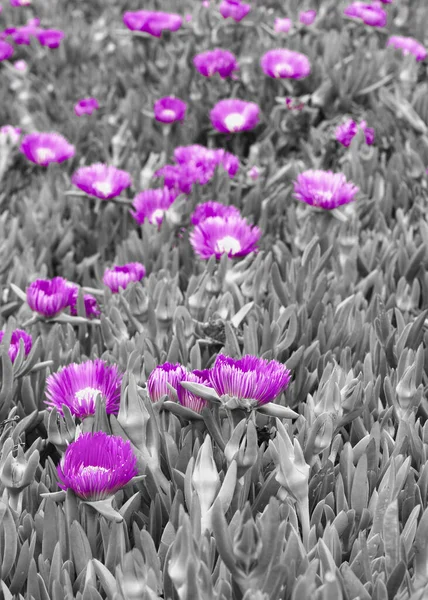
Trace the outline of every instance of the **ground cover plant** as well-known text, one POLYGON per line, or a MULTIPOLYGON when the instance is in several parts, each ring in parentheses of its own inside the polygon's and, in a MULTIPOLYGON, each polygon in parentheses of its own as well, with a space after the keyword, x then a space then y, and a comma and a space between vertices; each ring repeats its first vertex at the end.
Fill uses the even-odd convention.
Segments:
POLYGON ((428 228, 427 219, 428 116, 427 51, 428 8, 424 0, 342 1, 147 0, 74 2, 3 0, 0 16, 0 496, 0 596, 5 600, 103 600, 281 600, 424 599, 428 591, 428 332, 428 228))

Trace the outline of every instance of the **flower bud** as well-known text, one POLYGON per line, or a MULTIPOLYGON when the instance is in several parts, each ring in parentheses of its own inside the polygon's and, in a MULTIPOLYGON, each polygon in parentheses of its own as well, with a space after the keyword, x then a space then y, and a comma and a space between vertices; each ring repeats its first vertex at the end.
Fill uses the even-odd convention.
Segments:
POLYGON ((247 423, 243 418, 235 428, 225 449, 224 454, 229 464, 234 460, 237 462, 238 470, 238 480, 246 473, 246 471, 256 463, 258 454, 257 432, 254 424, 251 420, 247 423))
POLYGON ((119 411, 117 418, 118 422, 125 432, 132 443, 140 450, 145 447, 146 439, 146 426, 150 417, 143 400, 138 394, 136 382, 134 377, 131 373, 129 376, 129 383, 125 390, 123 397, 121 400, 119 411))
POLYGON ((275 477, 278 483, 282 486, 299 502, 307 502, 308 494, 308 482, 310 466, 305 462, 302 450, 298 441, 294 438, 294 446, 292 443, 285 428, 279 419, 276 419, 278 433, 274 441, 270 441, 270 446, 276 459, 277 465, 277 473, 275 477))
POLYGON ((48 440, 56 446, 57 450, 61 453, 65 452, 68 445, 75 440, 76 432, 76 425, 74 419, 68 406, 63 403, 62 408, 64 416, 63 418, 59 415, 57 407, 53 407, 49 414, 47 430, 48 430, 48 440))
POLYGON ((402 418, 405 413, 419 406, 422 396, 423 387, 416 388, 415 379, 415 365, 411 364, 405 371, 396 388, 396 395, 399 407, 399 413, 402 418))
POLYGON ((251 510, 247 504, 242 515, 242 521, 238 526, 233 541, 233 552, 237 562, 237 566, 240 567, 247 575, 256 567, 263 548, 263 544, 259 530, 251 515, 251 510))
POLYGON ((4 461, 0 476, 0 479, 3 485, 10 491, 19 492, 32 483, 34 479, 36 470, 39 464, 39 454, 38 450, 34 450, 29 457, 25 456, 22 446, 18 445, 17 454, 16 458, 13 455, 13 451, 11 450, 4 461))
POLYGON ((192 476, 192 484, 198 496, 201 510, 202 519, 212 505, 220 488, 220 479, 213 456, 211 439, 208 434, 198 452, 192 476))

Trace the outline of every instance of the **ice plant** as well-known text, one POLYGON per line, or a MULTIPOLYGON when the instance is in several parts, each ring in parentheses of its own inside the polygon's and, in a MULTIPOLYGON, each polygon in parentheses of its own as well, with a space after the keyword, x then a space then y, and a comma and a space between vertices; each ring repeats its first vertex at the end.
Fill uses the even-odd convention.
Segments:
POLYGON ((297 179, 294 183, 294 194, 296 198, 310 205, 327 209, 333 209, 339 206, 353 201, 356 194, 360 189, 352 183, 347 181, 345 175, 341 173, 334 173, 330 171, 314 170, 308 170, 298 175, 297 179))
MULTIPOLYGON (((96 298, 90 294, 84 294, 83 299, 85 310, 86 317, 90 318, 100 316, 101 312, 100 312, 96 298)), ((70 312, 72 316, 77 316, 77 306, 79 289, 77 285, 74 286, 70 301, 70 312)))
POLYGON ((193 58, 193 64, 200 74, 206 77, 210 77, 217 73, 219 74, 222 79, 230 76, 239 69, 235 55, 227 50, 216 48, 216 49, 198 54, 193 58))
POLYGON ((19 61, 15 61, 13 67, 14 65, 15 70, 20 71, 18 72, 25 73, 28 69, 28 65, 26 61, 24 60, 17 60, 19 61))
POLYGON ((316 10, 310 10, 306 11, 300 12, 299 17, 299 22, 307 26, 311 25, 315 20, 317 14, 316 10))
POLYGON ((13 46, 3 40, 0 40, 0 62, 8 59, 12 57, 14 50, 13 46))
MULTIPOLYGON (((14 362, 18 354, 20 346, 20 340, 22 340, 24 349, 24 354, 28 355, 31 350, 32 346, 32 336, 24 331, 20 329, 15 329, 12 333, 10 342, 8 350, 8 354, 11 361, 14 362)), ((3 340, 5 332, 0 330, 0 344, 3 340)))
POLYGON ((28 286, 26 291, 27 303, 32 310, 44 316, 49 318, 54 316, 70 305, 73 297, 75 286, 71 285, 67 280, 61 277, 56 277, 50 280, 39 279, 35 281, 28 286))
POLYGON ((236 359, 220 354, 216 357, 214 365, 210 372, 209 376, 212 386, 224 403, 228 403, 229 407, 251 409, 273 401, 286 390, 290 381, 290 372, 285 365, 275 360, 270 361, 251 355, 246 355, 240 359, 236 359))
POLYGON ((231 18, 237 22, 241 21, 251 10, 251 5, 245 3, 240 0, 222 0, 222 1, 219 7, 219 11, 223 18, 231 18))
POLYGON ((207 404, 207 401, 180 385, 181 381, 186 381, 201 384, 207 387, 212 387, 209 377, 209 370, 205 369, 206 370, 196 370, 192 372, 185 372, 184 376, 177 387, 177 392, 178 400, 181 405, 194 411, 195 412, 200 413, 207 404))
POLYGON ((148 189, 141 192, 133 199, 133 206, 134 210, 130 213, 139 225, 143 224, 147 220, 150 224, 159 226, 162 223, 165 213, 177 197, 177 193, 173 190, 165 186, 164 188, 156 189, 148 189))
POLYGON ((210 201, 197 205, 191 217, 191 222, 193 225, 197 225, 203 221, 210 217, 221 217, 240 216, 240 212, 238 208, 231 205, 227 206, 221 203, 213 201, 210 201))
POLYGON ((176 31, 181 28, 183 20, 181 16, 177 14, 155 11, 139 10, 141 11, 129 12, 125 12, 123 16, 123 23, 132 31, 139 31, 148 33, 155 37, 161 37, 163 30, 176 31))
POLYGON ((374 129, 367 127, 366 121, 362 121, 358 124, 354 121, 352 119, 348 119, 346 122, 336 128, 335 133, 336 140, 344 146, 349 147, 353 138, 354 138, 357 133, 360 127, 364 133, 366 142, 368 145, 372 145, 374 141, 374 129))
POLYGON ((290 18, 275 18, 274 25, 274 31, 277 33, 288 33, 290 30, 292 26, 292 22, 290 18))
POLYGON ((21 142, 20 150, 26 157, 30 161, 40 166, 47 166, 52 163, 61 163, 71 158, 75 155, 75 147, 71 144, 61 135, 57 133, 39 133, 37 132, 26 135, 21 142))
POLYGON ((263 72, 267 75, 273 78, 283 78, 302 79, 306 77, 310 74, 311 68, 309 60, 304 54, 286 49, 275 49, 267 52, 263 55, 260 62, 263 72))
POLYGON ((14 7, 17 7, 28 6, 32 4, 32 0, 10 0, 10 5, 14 7))
POLYGON ((249 102, 237 99, 226 99, 218 102, 210 112, 210 117, 212 125, 217 131, 224 133, 234 133, 253 129, 259 122, 259 116, 260 108, 255 102, 249 102))
POLYGON ((122 376, 116 365, 109 365, 103 360, 97 359, 86 361, 80 364, 73 363, 66 366, 48 377, 46 381, 46 393, 47 399, 45 403, 49 409, 56 408, 61 415, 63 415, 63 405, 67 406, 72 414, 80 419, 95 414, 96 398, 100 396, 108 414, 118 414, 119 408, 122 376))
POLYGON ((79 168, 73 175, 71 180, 73 184, 87 194, 98 198, 104 200, 112 199, 120 195, 123 190, 132 185, 131 175, 127 172, 102 163, 96 163, 89 166, 79 168))
POLYGON ((257 245, 262 233, 259 227, 250 225, 246 220, 239 216, 221 217, 208 217, 208 218, 196 225, 190 236, 190 241, 194 251, 203 259, 209 259, 212 255, 219 259, 224 253, 231 257, 241 257, 253 252, 257 252, 257 245))
POLYGON ((74 109, 75 114, 79 117, 83 115, 92 115, 95 110, 99 109, 99 104, 96 98, 92 97, 87 97, 89 98, 84 98, 80 100, 75 104, 74 109))
POLYGON ((40 18, 33 18, 28 20, 26 24, 19 27, 10 27, 5 29, 1 36, 2 38, 9 36, 13 39, 14 43, 18 45, 29 45, 31 41, 31 37, 37 37, 40 30, 39 26, 40 24, 40 18))
POLYGON ((112 496, 138 474, 137 459, 132 450, 130 441, 117 436, 112 436, 100 431, 95 433, 85 433, 67 447, 65 454, 57 468, 60 480, 59 487, 64 490, 70 489, 83 500, 90 501, 97 501, 106 499, 112 496))
POLYGON ((160 400, 165 396, 168 396, 171 401, 176 401, 176 397, 168 386, 168 384, 178 392, 179 384, 186 376, 187 370, 180 363, 173 364, 168 362, 161 365, 158 365, 150 374, 147 380, 147 388, 149 396, 152 402, 156 402, 160 400))
POLYGON ((355 1, 344 9, 344 15, 354 18, 359 18, 367 25, 371 26, 384 27, 387 23, 387 14, 381 7, 376 4, 370 4, 359 1, 355 1))
POLYGON ((43 46, 45 46, 51 49, 58 48, 65 35, 64 31, 60 30, 52 29, 41 29, 36 33, 39 43, 43 46))
POLYGON ((156 120, 163 123, 170 123, 184 120, 187 107, 186 103, 180 99, 173 96, 167 96, 156 101, 154 105, 154 115, 156 120))
POLYGON ((398 36, 391 36, 388 40, 387 47, 391 46, 402 51, 404 55, 410 54, 414 55, 417 61, 421 61, 425 59, 427 55, 427 51, 423 45, 415 39, 410 37, 398 36))
POLYGON ((17 146, 22 132, 21 128, 18 128, 11 125, 5 125, 0 128, 0 143, 1 145, 4 139, 14 146, 17 146))
POLYGON ((124 290, 132 282, 138 282, 145 276, 146 272, 145 267, 138 261, 119 266, 115 266, 110 269, 105 270, 103 278, 103 283, 108 286, 113 293, 118 293, 122 289, 124 290))

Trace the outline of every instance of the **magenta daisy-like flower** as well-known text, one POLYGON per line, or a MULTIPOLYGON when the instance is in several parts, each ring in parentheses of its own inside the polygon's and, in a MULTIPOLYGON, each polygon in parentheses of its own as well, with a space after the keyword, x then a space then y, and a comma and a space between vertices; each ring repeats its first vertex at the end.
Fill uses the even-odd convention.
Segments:
POLYGON ((359 128, 362 129, 365 135, 366 142, 368 145, 372 145, 374 141, 374 129, 367 127, 366 121, 361 121, 359 125, 351 119, 349 119, 344 123, 336 128, 335 133, 336 140, 344 146, 349 147, 353 138, 354 138, 357 133, 359 128))
MULTIPOLYGON (((90 294, 84 294, 83 298, 86 316, 88 318, 97 317, 101 314, 96 298, 90 294)), ((71 284, 73 286, 73 290, 70 301, 70 312, 72 316, 77 316, 77 306, 79 289, 77 285, 71 284)))
POLYGON ((219 258, 225 253, 230 257, 241 257, 253 252, 257 251, 257 245, 262 233, 259 227, 250 225, 246 220, 239 216, 221 217, 208 217, 208 218, 196 225, 190 236, 190 241, 195 253, 199 255, 202 259, 208 259, 212 256, 219 258))
POLYGON ((180 99, 173 96, 167 96, 169 97, 164 97, 155 102, 154 107, 154 115, 156 120, 160 122, 169 124, 170 123, 184 120, 187 108, 187 104, 180 99))
POLYGON ((3 40, 0 40, 0 62, 8 59, 11 58, 14 53, 14 49, 12 45, 3 40))
POLYGON ((317 15, 317 11, 315 10, 310 10, 306 11, 300 12, 299 17, 299 21, 303 24, 307 26, 311 25, 315 20, 317 15))
POLYGON ((0 144, 4 139, 13 146, 17 146, 22 132, 21 128, 17 128, 11 125, 5 125, 0 128, 0 144))
POLYGON ((347 181, 345 175, 341 173, 334 173, 330 171, 314 170, 308 170, 298 175, 297 179, 294 183, 294 194, 296 198, 310 205, 327 209, 334 209, 341 205, 350 203, 360 189, 352 183, 347 181))
POLYGON ((292 22, 290 18, 275 18, 274 25, 274 31, 277 33, 288 33, 290 30, 292 26, 292 22))
MULTIPOLYGON (((18 354, 20 346, 20 339, 23 343, 25 355, 28 355, 31 350, 32 346, 32 336, 21 329, 17 329, 12 332, 10 343, 8 350, 8 354, 11 361, 14 362, 18 354)), ((0 344, 3 340, 5 332, 0 330, 0 344)))
POLYGON ((32 0, 10 0, 10 5, 14 7, 17 7, 28 6, 32 4, 32 0))
POLYGON ((427 55, 427 51, 423 45, 419 42, 413 38, 409 37, 399 36, 392 36, 388 39, 387 46, 391 46, 402 51, 404 55, 410 54, 414 55, 417 61, 421 61, 425 59, 427 55))
POLYGON ((243 101, 238 99, 226 99, 218 102, 210 112, 210 117, 212 125, 216 130, 222 133, 234 133, 253 129, 259 122, 259 118, 260 108, 256 103, 243 101))
POLYGON ((47 166, 52 163, 61 163, 71 158, 75 155, 75 147, 71 144, 61 135, 57 133, 32 133, 25 136, 21 143, 20 150, 26 157, 30 161, 40 166, 47 166))
POLYGON ((73 184, 87 194, 98 198, 104 200, 112 199, 120 195, 123 190, 131 186, 132 182, 130 174, 113 166, 109 166, 102 163, 98 163, 84 167, 80 167, 73 175, 71 180, 73 184))
POLYGON ((44 403, 51 409, 56 408, 62 416, 63 412, 62 406, 65 405, 69 408, 71 413, 80 419, 95 414, 96 398, 100 395, 108 414, 117 414, 119 409, 122 376, 116 365, 110 365, 100 359, 86 361, 80 364, 73 363, 66 366, 48 377, 46 381, 46 395, 48 400, 44 403))
POLYGON ((156 402, 167 396, 171 401, 176 401, 175 397, 168 386, 168 384, 178 392, 180 382, 186 377, 187 371, 180 363, 173 364, 168 362, 161 365, 158 365, 150 374, 147 380, 147 391, 152 402, 156 402))
POLYGON ((161 37, 162 31, 167 30, 172 31, 176 31, 181 28, 183 20, 181 16, 177 14, 169 13, 158 11, 153 11, 139 10, 141 11, 129 12, 124 13, 123 20, 124 24, 132 31, 139 31, 148 33, 155 37, 161 37))
POLYGON ((310 74, 311 68, 309 60, 304 54, 286 49, 275 49, 267 52, 263 55, 260 62, 263 72, 267 75, 273 78, 283 78, 302 79, 306 77, 310 74))
POLYGON ((32 18, 27 21, 27 24, 19 27, 14 27, 6 28, 2 34, 3 37, 11 37, 16 45, 29 45, 31 41, 31 37, 37 37, 40 30, 39 26, 40 24, 40 18, 32 18))
POLYGON ((32 310, 48 318, 55 316, 64 309, 69 306, 73 298, 75 286, 62 277, 56 277, 50 280, 39 279, 35 281, 28 286, 26 291, 27 303, 32 310))
POLYGON ((146 219, 150 224, 159 226, 162 223, 165 213, 177 197, 177 192, 165 186, 164 188, 158 189, 148 189, 140 193, 134 198, 133 203, 134 211, 131 211, 131 214, 138 224, 142 225, 146 219))
POLYGON ((96 98, 92 97, 87 97, 89 98, 84 98, 80 100, 75 104, 74 109, 75 114, 79 117, 83 115, 92 115, 94 111, 99 109, 99 104, 96 98))
POLYGON ((219 7, 219 11, 223 18, 231 18, 237 22, 241 21, 251 10, 251 5, 241 2, 241 0, 222 0, 222 1, 219 7))
POLYGON ((200 74, 206 77, 210 77, 217 73, 219 74, 222 79, 230 76, 239 69, 235 55, 229 51, 218 48, 198 54, 193 59, 193 64, 200 74))
POLYGON ((285 391, 290 381, 290 372, 285 365, 275 360, 269 361, 249 354, 238 360, 219 354, 209 375, 212 386, 225 403, 233 399, 239 407, 248 409, 263 405, 272 401, 285 391))
POLYGON ((111 436, 101 431, 94 433, 86 433, 79 436, 76 441, 70 444, 67 448, 65 454, 57 468, 58 475, 60 480, 59 487, 64 490, 70 489, 83 500, 90 501, 97 501, 109 498, 128 483, 138 474, 137 459, 133 451, 129 440, 125 441, 120 436, 111 436))
MULTIPOLYGON (((207 404, 207 401, 191 392, 179 384, 177 388, 177 392, 178 400, 181 405, 194 411, 195 412, 200 413, 207 404)), ((186 372, 181 381, 184 381, 201 384, 207 387, 212 387, 210 380, 210 370, 197 370, 190 372, 186 372)))
POLYGON ((52 49, 58 48, 65 35, 64 31, 60 30, 52 29, 40 29, 36 34, 39 42, 41 45, 52 49))
POLYGON ((105 270, 103 278, 103 283, 108 286, 113 293, 118 293, 122 287, 123 291, 131 282, 138 282, 145 276, 146 272, 144 265, 138 262, 133 262, 119 266, 115 266, 110 269, 105 270))
POLYGON ((356 1, 344 9, 344 15, 355 18, 359 18, 367 25, 371 26, 384 27, 387 23, 387 14, 381 7, 376 4, 370 4, 359 1, 356 1))
POLYGON ((213 201, 209 201, 204 203, 197 205, 191 217, 191 222, 193 225, 197 225, 208 218, 217 216, 226 218, 232 216, 240 216, 240 212, 238 208, 231 205, 227 206, 218 202, 213 201))

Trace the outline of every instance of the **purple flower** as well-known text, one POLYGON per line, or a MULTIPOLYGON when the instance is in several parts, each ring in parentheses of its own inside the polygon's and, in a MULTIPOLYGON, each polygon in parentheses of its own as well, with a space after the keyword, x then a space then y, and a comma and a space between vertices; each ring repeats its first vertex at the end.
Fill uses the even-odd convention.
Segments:
POLYGON ((239 209, 231 205, 227 206, 218 202, 210 201, 197 205, 191 217, 191 222, 193 225, 197 225, 208 218, 217 216, 226 218, 232 216, 240 216, 240 212, 239 209))
POLYGON ((292 26, 292 22, 290 18, 275 18, 274 25, 274 31, 277 33, 288 33, 290 30, 292 26))
POLYGON ((200 74, 206 77, 210 77, 216 73, 218 73, 222 79, 231 76, 233 72, 239 69, 235 55, 229 51, 218 48, 215 49, 198 54, 193 59, 193 64, 200 74))
POLYGON ((180 363, 173 364, 168 362, 161 365, 158 365, 150 374, 147 380, 147 388, 149 396, 152 402, 156 402, 167 396, 172 401, 177 401, 167 384, 171 385, 178 393, 179 383, 186 377, 187 371, 180 363))
MULTIPOLYGON (((11 361, 14 362, 18 354, 20 346, 20 340, 23 341, 25 357, 31 351, 32 345, 32 336, 21 329, 17 329, 12 332, 10 343, 8 350, 8 354, 11 361)), ((5 332, 0 330, 0 344, 3 340, 5 332)))
POLYGON ((38 31, 37 36, 39 43, 44 46, 48 47, 52 49, 59 47, 60 44, 65 35, 64 31, 60 30, 50 29, 46 29, 44 30, 42 29, 38 31))
POLYGON ((332 209, 344 204, 354 201, 354 197, 359 190, 353 183, 347 182, 344 174, 340 173, 334 173, 330 171, 314 170, 308 170, 298 175, 297 179, 294 183, 294 194, 296 198, 310 205, 327 209, 332 209))
POLYGON ((146 272, 145 267, 138 261, 119 266, 115 266, 110 269, 105 270, 103 278, 103 283, 108 286, 113 293, 118 293, 121 287, 124 290, 132 282, 138 282, 145 276, 146 272))
POLYGON ((239 407, 250 409, 271 402, 287 389, 290 379, 290 372, 285 365, 275 360, 268 361, 251 355, 247 355, 238 360, 219 354, 210 373, 210 379, 212 386, 218 394, 226 402, 234 398, 239 407))
POLYGON ((22 132, 21 128, 17 128, 11 125, 5 125, 0 128, 0 144, 4 140, 8 141, 11 145, 16 146, 18 143, 22 132))
POLYGON ((347 16, 361 19, 366 25, 384 27, 387 22, 387 13, 376 4, 369 4, 359 1, 355 1, 344 10, 344 14, 347 16))
POLYGON ((311 68, 310 63, 307 57, 301 53, 285 49, 275 49, 267 52, 263 55, 260 62, 262 69, 266 75, 275 78, 284 78, 301 79, 306 77, 310 74, 311 68))
POLYGON ((74 108, 75 114, 79 117, 83 115, 91 115, 95 110, 99 109, 99 104, 96 98, 92 97, 87 97, 89 98, 84 98, 80 100, 75 104, 74 108))
POLYGON ((307 26, 311 25, 314 21, 318 12, 315 10, 309 10, 307 11, 300 12, 299 17, 299 21, 303 24, 307 26))
POLYGON ((185 102, 180 99, 173 96, 167 96, 169 97, 164 97, 155 102, 154 107, 154 115, 156 120, 163 123, 170 123, 178 121, 182 121, 185 117, 187 106, 185 102))
POLYGON ((124 189, 132 185, 131 175, 127 172, 102 163, 97 163, 92 165, 84 167, 80 167, 73 175, 71 180, 73 184, 87 194, 98 198, 104 200, 112 199, 121 194, 124 189))
POLYGON ((250 178, 254 181, 256 181, 260 176, 260 172, 259 168, 255 165, 249 170, 248 174, 250 178))
POLYGON ((374 129, 367 127, 366 121, 361 121, 359 125, 351 119, 349 119, 344 123, 336 128, 335 133, 336 140, 344 146, 349 147, 353 138, 354 138, 358 131, 359 126, 364 132, 367 145, 372 145, 374 141, 374 129))
POLYGON ((10 5, 14 7, 17 7, 28 6, 32 4, 32 0, 10 0, 10 5))
POLYGON ((69 407, 71 413, 80 419, 95 414, 96 398, 100 395, 108 414, 117 414, 119 409, 122 376, 116 365, 110 365, 100 359, 86 361, 80 364, 72 363, 49 376, 46 381, 46 395, 48 399, 45 403, 49 409, 57 408, 58 412, 63 415, 62 405, 69 407))
POLYGON ((75 155, 75 147, 71 144, 61 135, 57 133, 37 133, 27 134, 23 139, 19 150, 32 162, 41 166, 46 166, 52 163, 61 163, 71 158, 75 155))
POLYGON ((86 433, 79 436, 76 441, 70 444, 66 449, 65 454, 57 468, 58 475, 61 481, 58 486, 63 490, 72 489, 77 496, 87 501, 97 501, 109 498, 128 483, 132 478, 138 474, 137 459, 133 451, 129 440, 125 441, 120 436, 110 436, 100 431, 95 433, 86 433))
MULTIPOLYGON (((84 294, 83 298, 86 316, 88 318, 95 317, 99 317, 101 313, 99 309, 97 301, 95 297, 90 294, 84 294)), ((79 289, 77 285, 75 285, 73 291, 70 301, 70 312, 72 316, 77 316, 77 305, 79 289)))
POLYGON ((134 199, 133 204, 134 210, 130 213, 140 226, 147 219, 150 224, 159 226, 162 223, 165 213, 177 197, 177 193, 173 190, 166 187, 159 189, 148 189, 138 194, 134 199))
POLYGON ((132 31, 139 31, 148 33, 156 37, 161 37, 162 31, 167 30, 172 31, 176 31, 181 28, 183 20, 180 15, 165 12, 140 10, 135 12, 125 12, 123 18, 124 24, 132 31))
POLYGON ((74 294, 75 286, 62 277, 56 277, 50 280, 39 279, 30 284, 26 289, 27 302, 30 308, 34 311, 49 318, 54 316, 70 305, 74 294))
POLYGON ((6 42, 2 40, 0 40, 0 62, 9 59, 13 55, 14 51, 14 50, 13 46, 6 42))
POLYGON ((394 48, 402 50, 403 54, 406 55, 410 53, 414 55, 417 61, 421 61, 425 59, 427 55, 427 51, 423 45, 419 42, 413 38, 409 37, 399 36, 392 36, 388 39, 387 46, 393 46, 394 48))
POLYGON ((196 225, 190 236, 190 242, 195 252, 203 259, 208 259, 212 256, 219 258, 225 253, 230 257, 241 257, 253 252, 257 252, 257 244, 262 232, 257 226, 251 226, 246 220, 239 216, 221 217, 208 217, 208 218, 196 225))
POLYGON ((259 107, 256 103, 243 101, 238 99, 226 99, 218 102, 210 112, 210 118, 213 127, 220 132, 225 133, 232 133, 249 130, 253 129, 259 122, 259 107))
POLYGON ((222 1, 219 7, 219 11, 223 18, 231 18, 237 22, 241 21, 251 10, 251 5, 241 2, 241 0, 222 0, 222 1))
POLYGON ((27 24, 19 27, 11 27, 5 29, 2 35, 4 37, 10 36, 13 40, 15 44, 20 45, 29 45, 31 40, 31 36, 37 37, 40 30, 39 25, 41 20, 37 18, 32 18, 27 21, 27 24))
POLYGON ((28 70, 28 65, 26 61, 24 60, 19 60, 14 62, 14 67, 16 70, 21 72, 24 73, 28 70))
MULTIPOLYGON (((207 401, 197 396, 179 384, 177 388, 177 392, 178 400, 181 405, 194 411, 195 412, 200 413, 207 404, 207 401)), ((196 370, 192 372, 185 372, 184 377, 179 381, 187 381, 201 384, 207 387, 212 387, 209 376, 210 370, 196 370)))

